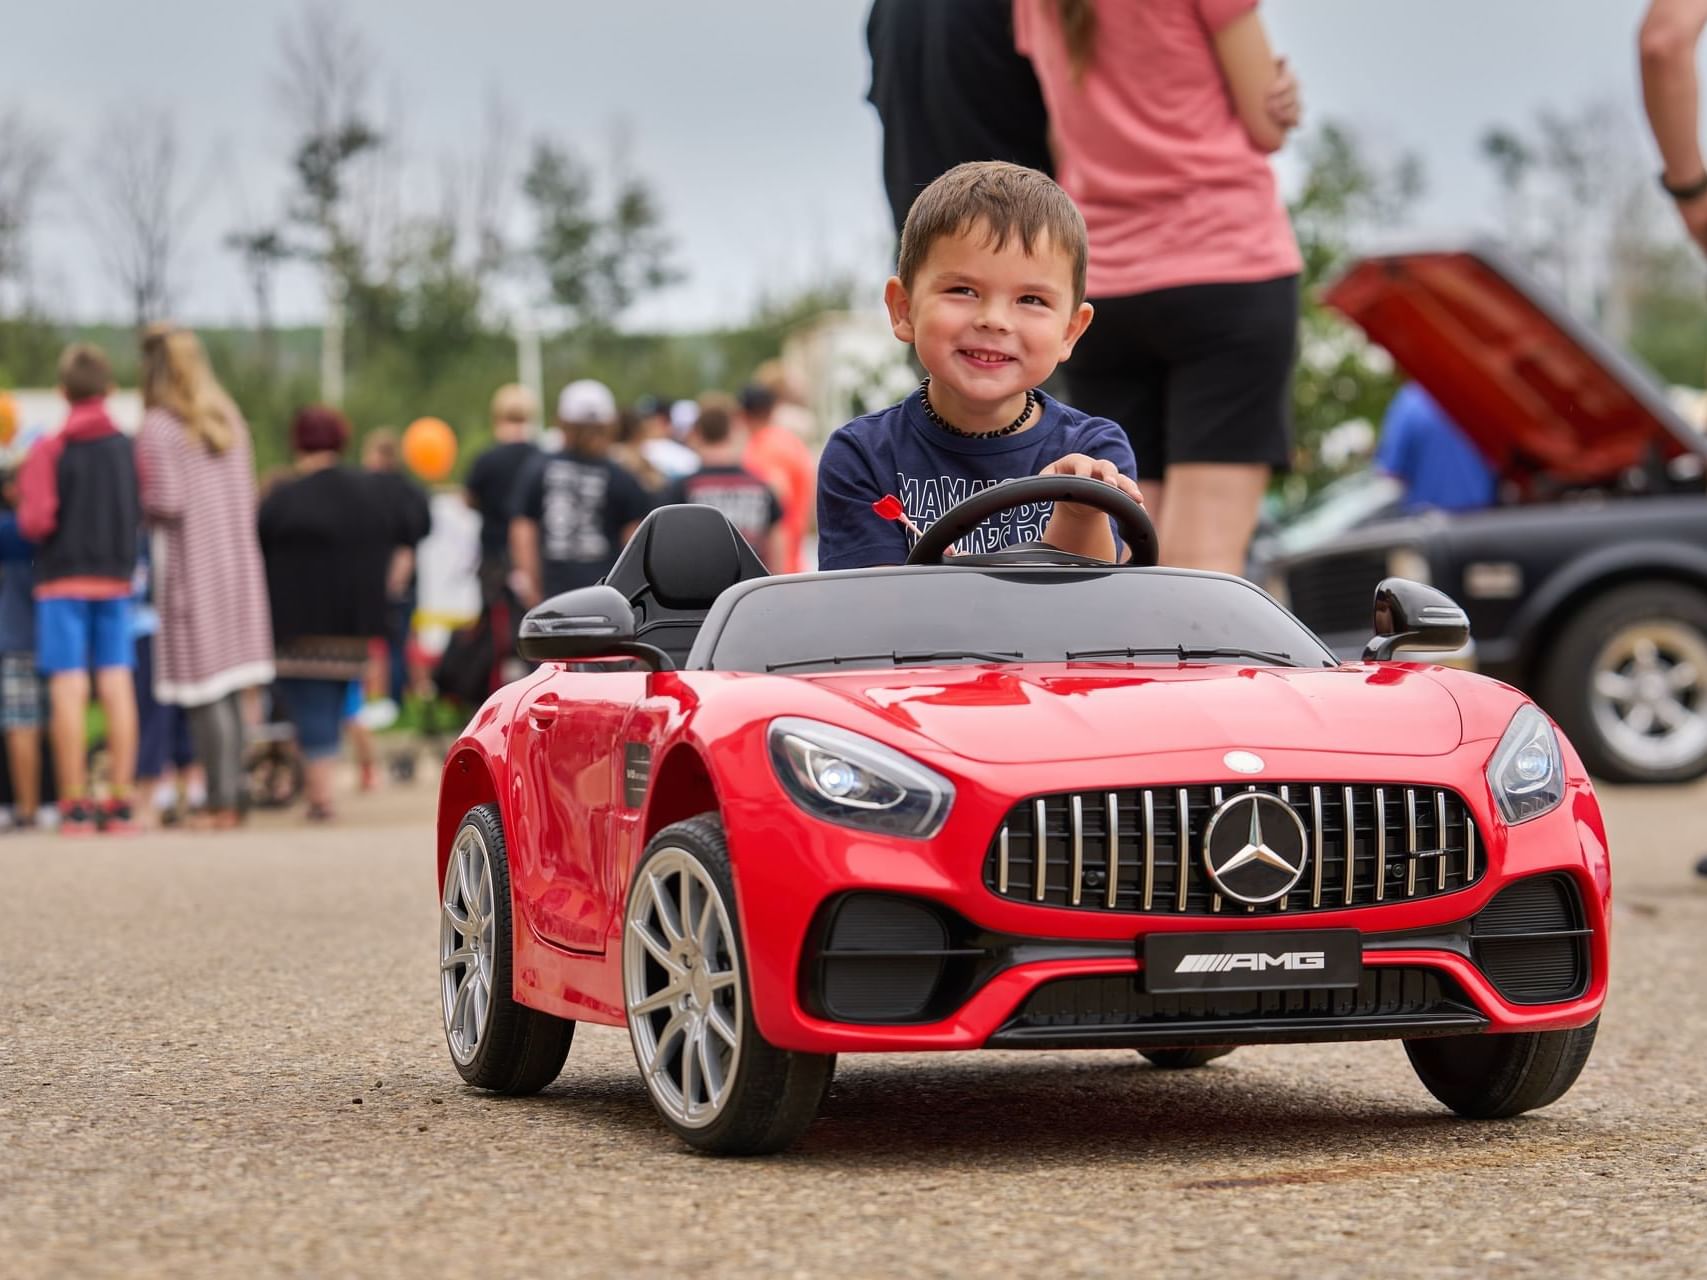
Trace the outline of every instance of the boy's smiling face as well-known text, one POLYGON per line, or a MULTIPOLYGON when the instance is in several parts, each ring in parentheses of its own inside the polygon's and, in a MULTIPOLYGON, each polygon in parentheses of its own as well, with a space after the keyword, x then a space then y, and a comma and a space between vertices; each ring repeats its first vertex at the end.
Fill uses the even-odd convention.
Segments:
POLYGON ((1046 232, 1035 240, 1029 255, 1016 234, 998 249, 981 223, 934 241, 909 286, 892 276, 885 289, 885 299, 896 338, 914 345, 920 363, 931 375, 931 398, 936 411, 953 424, 967 430, 992 430, 1005 425, 1023 409, 1025 391, 1042 383, 1070 353, 1092 317, 1092 307, 1075 299, 1072 255, 1055 245, 1046 232))

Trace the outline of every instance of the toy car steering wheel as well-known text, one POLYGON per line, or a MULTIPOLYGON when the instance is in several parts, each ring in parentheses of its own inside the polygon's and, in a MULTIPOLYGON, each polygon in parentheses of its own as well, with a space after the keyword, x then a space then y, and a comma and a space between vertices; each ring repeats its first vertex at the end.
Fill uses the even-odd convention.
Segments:
MULTIPOLYGON (((942 565, 946 550, 993 514, 1031 503, 1069 501, 1096 508, 1113 518, 1132 553, 1130 563, 1136 566, 1154 566, 1158 561, 1158 542, 1154 526, 1144 507, 1113 486, 1100 480, 1083 477, 1050 475, 1013 479, 980 491, 946 511, 919 539, 907 559, 907 565, 942 565)), ((978 564, 989 564, 1025 558, 1012 553, 1050 552, 1063 563, 1104 564, 1094 558, 1063 553, 1040 542, 1027 542, 975 557, 978 564)), ((956 557, 956 563, 973 564, 974 557, 956 557)))

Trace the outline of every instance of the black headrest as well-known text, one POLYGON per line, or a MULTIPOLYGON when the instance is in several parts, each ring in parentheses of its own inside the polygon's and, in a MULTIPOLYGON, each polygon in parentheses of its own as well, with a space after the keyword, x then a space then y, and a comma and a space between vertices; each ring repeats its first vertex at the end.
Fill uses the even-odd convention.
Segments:
POLYGON ((707 610, 723 591, 741 581, 766 574, 765 569, 744 539, 722 512, 708 506, 683 504, 661 507, 647 516, 605 580, 630 598, 646 587, 659 605, 672 610, 707 610))

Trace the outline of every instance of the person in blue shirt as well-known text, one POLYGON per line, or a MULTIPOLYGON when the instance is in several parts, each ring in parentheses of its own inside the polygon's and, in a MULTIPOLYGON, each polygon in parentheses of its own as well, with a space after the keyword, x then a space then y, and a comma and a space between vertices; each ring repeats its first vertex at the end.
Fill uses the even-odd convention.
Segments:
POLYGON ((1421 386, 1413 382, 1400 388, 1387 409, 1375 458, 1376 467, 1404 483, 1407 509, 1476 510, 1494 505, 1497 494, 1497 478, 1479 451, 1447 413, 1421 386))
MULTIPOLYGON (((1046 174, 1009 163, 980 162, 958 166, 927 186, 910 208, 903 231, 897 273, 886 285, 885 300, 895 337, 911 345, 928 376, 918 390, 897 405, 852 421, 832 434, 820 459, 818 484, 819 566, 823 570, 902 564, 917 534, 874 513, 873 503, 893 494, 919 534, 970 494, 1003 481, 1042 473, 1098 478, 1141 502, 1133 453, 1124 430, 1112 421, 1088 416, 1035 389, 1068 357, 1093 316, 1084 296, 1088 252, 1084 221, 1069 197, 1046 174)), ((1083 504, 1041 503, 994 515, 955 546, 962 553, 986 552, 1022 540, 1041 539, 1063 550, 1114 561, 1120 552, 1110 519, 1083 504)))
POLYGON ((7 466, 0 478, 0 599, 0 728, 4 734, 13 801, 14 826, 28 829, 37 823, 42 790, 41 739, 43 692, 36 658, 34 545, 23 538, 18 526, 16 464, 7 466))

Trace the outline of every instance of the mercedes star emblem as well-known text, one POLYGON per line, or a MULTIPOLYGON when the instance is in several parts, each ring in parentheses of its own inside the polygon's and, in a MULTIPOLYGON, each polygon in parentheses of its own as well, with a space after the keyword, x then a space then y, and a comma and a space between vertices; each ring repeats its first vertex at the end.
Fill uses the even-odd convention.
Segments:
POLYGON ((1291 806, 1274 796, 1248 790, 1235 795, 1220 806, 1210 818, 1203 837, 1203 859, 1208 876, 1222 894, 1243 904, 1258 905, 1275 901, 1287 893, 1302 876, 1306 859, 1306 834, 1301 820, 1291 806))

